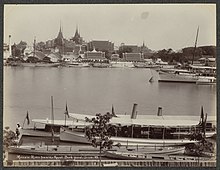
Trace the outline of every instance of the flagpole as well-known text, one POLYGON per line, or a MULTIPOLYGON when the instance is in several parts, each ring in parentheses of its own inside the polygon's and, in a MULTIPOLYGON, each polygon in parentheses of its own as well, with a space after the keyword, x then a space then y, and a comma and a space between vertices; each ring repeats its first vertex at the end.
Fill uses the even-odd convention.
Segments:
POLYGON ((65 127, 66 125, 66 113, 65 115, 65 127))
POLYGON ((52 138, 52 142, 54 142, 54 132, 53 128, 54 122, 54 118, 53 105, 53 96, 51 96, 51 104, 52 110, 50 111, 52 111, 51 115, 52 113, 51 117, 52 121, 51 119, 52 122, 50 123, 52 123, 51 128, 52 138))
POLYGON ((26 116, 23 122, 22 129, 23 129, 26 119, 26 116))

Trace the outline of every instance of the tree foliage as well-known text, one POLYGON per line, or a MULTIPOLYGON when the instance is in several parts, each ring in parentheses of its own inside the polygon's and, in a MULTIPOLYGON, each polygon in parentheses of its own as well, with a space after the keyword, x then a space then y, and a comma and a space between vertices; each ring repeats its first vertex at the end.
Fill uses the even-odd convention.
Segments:
MULTIPOLYGON (((85 133, 88 139, 92 144, 93 147, 99 147, 99 154, 100 152, 99 159, 99 165, 101 165, 101 152, 105 149, 111 149, 113 146, 113 141, 110 139, 113 133, 114 133, 116 129, 113 125, 109 123, 111 118, 115 115, 113 115, 108 112, 106 114, 102 115, 99 113, 100 114, 96 114, 96 117, 91 119, 87 118, 86 119, 87 122, 91 122, 92 124, 91 126, 87 126, 85 130, 85 133)), ((120 146, 119 142, 116 146, 120 146)))
POLYGON ((90 126, 86 127, 85 133, 88 138, 91 142, 94 147, 100 147, 100 149, 106 149, 104 148, 110 149, 112 148, 113 142, 110 138, 115 131, 115 126, 114 126, 111 124, 109 124, 110 120, 113 116, 113 115, 108 112, 106 114, 102 115, 99 113, 100 114, 96 114, 96 117, 91 119, 86 118, 87 123, 88 122, 90 122, 93 124, 90 126))
POLYGON ((203 156, 203 153, 206 152, 213 153, 214 151, 214 146, 213 142, 212 142, 206 138, 204 133, 203 130, 198 130, 200 131, 192 132, 190 135, 190 140, 193 140, 198 141, 198 142, 194 144, 190 144, 186 146, 186 150, 188 154, 196 156, 203 156))
POLYGON ((15 140, 17 139, 17 137, 15 133, 14 131, 13 133, 12 129, 11 131, 9 127, 5 127, 5 129, 3 131, 3 151, 6 151, 7 150, 9 146, 15 145, 17 144, 15 140))

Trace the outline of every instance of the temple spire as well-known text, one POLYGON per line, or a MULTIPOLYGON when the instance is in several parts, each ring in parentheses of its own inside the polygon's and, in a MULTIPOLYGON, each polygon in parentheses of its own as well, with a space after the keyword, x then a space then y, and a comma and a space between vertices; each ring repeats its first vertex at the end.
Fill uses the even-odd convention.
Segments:
POLYGON ((61 20, 60 22, 60 29, 58 34, 57 39, 63 39, 62 26, 61 20))

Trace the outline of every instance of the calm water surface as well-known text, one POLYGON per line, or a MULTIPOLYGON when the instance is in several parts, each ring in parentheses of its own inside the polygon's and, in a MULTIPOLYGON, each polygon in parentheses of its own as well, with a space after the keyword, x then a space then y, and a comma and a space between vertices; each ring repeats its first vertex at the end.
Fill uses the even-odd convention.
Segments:
POLYGON ((28 110, 30 119, 37 118, 51 118, 51 95, 54 99, 54 109, 55 119, 63 119, 66 102, 68 103, 68 108, 69 112, 90 114, 110 112, 113 103, 116 113, 125 114, 131 114, 133 103, 138 103, 138 114, 156 114, 158 106, 162 106, 164 115, 200 115, 200 109, 203 104, 204 110, 209 115, 216 115, 216 86, 211 86, 176 83, 157 83, 158 74, 154 71, 149 69, 121 68, 42 68, 20 67, 4 67, 4 126, 9 126, 13 129, 18 121, 22 125, 28 110), (155 81, 151 83, 148 81, 153 74, 155 81))

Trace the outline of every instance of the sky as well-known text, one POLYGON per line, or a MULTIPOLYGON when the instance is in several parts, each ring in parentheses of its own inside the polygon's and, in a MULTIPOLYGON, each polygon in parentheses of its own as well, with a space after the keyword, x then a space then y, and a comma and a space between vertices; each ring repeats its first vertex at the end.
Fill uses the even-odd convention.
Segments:
POLYGON ((185 47, 194 46, 195 42, 197 28, 199 25, 199 33, 197 46, 210 45, 216 45, 216 4, 130 4, 110 4, 106 5, 102 4, 64 4, 57 5, 47 4, 37 5, 35 4, 31 5, 4 5, 4 42, 9 43, 9 35, 11 35, 11 43, 18 43, 22 40, 27 42, 29 45, 33 44, 34 37, 36 37, 37 42, 50 40, 57 37, 61 22, 64 38, 68 39, 73 38, 77 25, 81 35, 85 41, 98 40, 108 40, 114 43, 117 48, 122 43, 133 45, 142 45, 143 41, 147 47, 153 50, 167 49, 170 48, 177 50, 181 49, 185 47))

